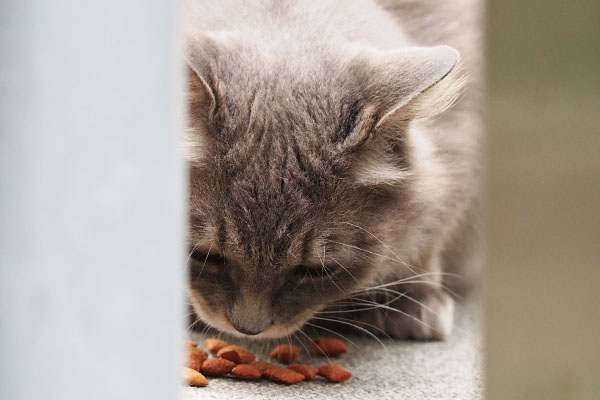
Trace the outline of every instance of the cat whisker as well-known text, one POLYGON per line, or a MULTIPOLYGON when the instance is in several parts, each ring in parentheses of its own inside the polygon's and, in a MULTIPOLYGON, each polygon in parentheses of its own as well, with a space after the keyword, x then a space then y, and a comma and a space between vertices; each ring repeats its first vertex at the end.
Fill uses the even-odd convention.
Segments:
POLYGON ((184 271, 188 269, 189 267, 189 263, 192 255, 196 250, 200 244, 201 243, 198 243, 194 245, 192 249, 189 253, 187 257, 184 271))
POLYGON ((344 306, 342 305, 344 304, 355 307, 353 306, 357 305, 366 306, 365 308, 356 309, 358 308, 339 310, 330 310, 320 311, 317 313, 326 314, 334 314, 356 312, 363 311, 380 308, 381 305, 388 305, 401 298, 407 296, 405 293, 398 292, 397 296, 383 303, 367 300, 363 298, 357 297, 355 301, 341 304, 333 303, 334 307, 336 305, 344 306))
MULTIPOLYGON (((313 331, 316 327, 316 329, 320 329, 328 332, 337 336, 338 336, 355 347, 358 351, 361 351, 361 349, 358 345, 348 338, 340 333, 335 331, 309 322, 305 322, 305 325, 313 328, 313 331)), ((299 332, 303 332, 300 329, 299 332)), ((305 333, 305 335, 310 339, 310 337, 308 337, 305 333)), ((331 360, 327 357, 330 362, 331 360)))
POLYGON ((193 329, 194 326, 200 322, 202 321, 198 318, 196 320, 185 329, 185 331, 189 331, 189 330, 193 329))
POLYGON ((197 281, 200 277, 206 264, 212 248, 212 244, 211 244, 207 252, 204 262, 198 275, 196 278, 197 281))
MULTIPOLYGON (((390 292, 397 295, 397 296, 383 303, 377 303, 367 301, 363 299, 359 300, 364 302, 363 304, 375 303, 371 306, 359 309, 355 309, 339 310, 340 311, 333 310, 319 311, 318 314, 331 314, 335 317, 336 314, 352 313, 362 311, 367 311, 377 309, 392 311, 397 312, 414 320, 433 330, 438 331, 439 330, 427 324, 418 318, 396 308, 390 306, 391 303, 403 297, 419 305, 441 319, 441 316, 430 307, 425 304, 402 292, 400 292, 390 289, 384 289, 390 292)), ((456 326, 453 328, 463 333, 467 333, 462 329, 456 326)), ((358 301, 357 304, 361 304, 358 301)))
POLYGON ((405 312, 395 308, 388 305, 383 305, 383 304, 378 308, 385 310, 387 310, 399 313, 421 324, 434 331, 439 332, 441 332, 436 328, 431 326, 415 316, 409 314, 405 312))
MULTIPOLYGON (((381 304, 387 306, 393 302, 403 297, 412 302, 419 305, 437 317, 442 319, 442 316, 430 307, 420 301, 409 295, 405 292, 401 292, 391 289, 383 287, 372 288, 377 291, 383 291, 386 293, 391 293, 397 296, 391 300, 385 303, 381 304)), ((457 326, 456 329, 460 329, 457 326)), ((378 307, 373 307, 376 308, 378 307)))
POLYGON ((358 293, 376 289, 405 284, 412 284, 416 283, 421 284, 427 284, 436 287, 442 288, 457 298, 460 298, 460 295, 452 290, 441 282, 430 281, 424 280, 416 280, 413 278, 422 277, 428 275, 457 275, 455 274, 439 273, 435 273, 426 273, 413 276, 390 282, 376 286, 369 287, 363 288, 353 293, 358 293))
POLYGON ((375 235, 361 226, 348 222, 344 222, 344 223, 359 229, 365 232, 370 235, 374 238, 382 245, 392 254, 396 257, 396 260, 406 266, 413 274, 417 272, 412 268, 420 269, 405 262, 387 245, 380 239, 375 235))
POLYGON ((411 267, 410 265, 402 261, 385 255, 361 248, 357 246, 352 245, 345 243, 340 242, 329 239, 323 239, 325 240, 332 243, 339 244, 339 245, 351 248, 370 254, 378 256, 391 261, 398 262, 400 263, 411 271, 411 272, 416 273, 411 267))
POLYGON ((386 338, 391 339, 391 337, 385 331, 373 324, 368 323, 364 321, 357 320, 349 318, 345 318, 336 316, 329 317, 329 318, 341 321, 345 321, 357 323, 365 325, 370 327, 378 331, 386 338))
POLYGON ((313 316, 313 319, 339 323, 347 325, 357 329, 365 333, 374 339, 383 347, 386 352, 388 354, 388 350, 384 343, 375 335, 371 332, 364 328, 352 323, 339 320, 331 319, 333 318, 317 317, 313 316))
MULTIPOLYGON (((313 342, 312 341, 312 339, 304 332, 303 332, 301 328, 300 330, 296 331, 302 334, 308 339, 309 343, 313 342)), ((313 325, 307 322, 304 324, 313 327, 313 331, 315 326, 316 327, 318 326, 314 325, 313 325)), ((330 360, 329 356, 325 355, 326 358, 328 363, 331 363, 331 358, 330 360)), ((352 344, 358 349, 358 347, 350 341, 348 339, 348 342, 352 344)), ((308 351, 308 349, 306 349, 308 354, 312 357, 312 353, 308 351)))
POLYGON ((330 256, 331 261, 332 260, 342 268, 356 283, 360 285, 360 283, 350 271, 342 265, 339 261, 334 258, 330 256))
POLYGON ((328 269, 325 264, 326 250, 325 246, 324 248, 323 246, 323 258, 320 258, 319 256, 322 266, 323 270, 324 270, 328 277, 331 281, 342 294, 344 292, 337 284, 329 273, 328 269))
MULTIPOLYGON (((392 289, 384 288, 379 288, 375 290, 384 290, 384 291, 398 295, 397 298, 399 298, 403 297, 421 306, 428 311, 429 311, 433 314, 441 318, 435 311, 425 304, 408 295, 404 293, 399 292, 392 289)), ((389 302, 388 304, 385 305, 389 305, 389 302)))
POLYGON ((297 285, 291 290, 294 291, 302 284, 308 273, 308 270, 305 270, 305 274, 302 278, 302 279, 298 281, 297 285))
POLYGON ((461 299, 462 297, 461 295, 451 289, 447 286, 442 283, 420 280, 416 280, 412 281, 407 281, 406 284, 420 284, 432 286, 438 288, 444 289, 444 291, 445 291, 453 297, 457 299, 461 299))
POLYGON ((315 289, 316 290, 317 290, 316 283, 313 278, 312 275, 308 269, 307 270, 308 274, 313 284, 313 286, 315 289))
MULTIPOLYGON (((348 305, 359 305, 370 306, 367 308, 347 310, 340 310, 338 311, 334 310, 330 310, 320 311, 317 313, 324 314, 328 314, 345 313, 362 311, 366 310, 375 309, 383 305, 388 305, 401 298, 408 296, 404 293, 399 293, 399 291, 397 296, 389 300, 384 303, 380 303, 360 298, 357 298, 357 301, 346 303, 348 305)), ((333 304, 337 306, 337 303, 333 304)))
POLYGON ((300 343, 304 350, 305 350, 306 354, 310 355, 311 353, 304 343, 303 342, 296 334, 295 332, 290 333, 293 335, 296 340, 300 343))

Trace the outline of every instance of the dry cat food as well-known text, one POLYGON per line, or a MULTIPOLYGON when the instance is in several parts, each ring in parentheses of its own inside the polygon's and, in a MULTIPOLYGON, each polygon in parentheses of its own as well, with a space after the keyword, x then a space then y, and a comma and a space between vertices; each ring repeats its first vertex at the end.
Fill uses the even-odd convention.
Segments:
POLYGON ((277 382, 287 384, 291 384, 299 382, 305 380, 304 375, 289 369, 285 368, 271 368, 266 370, 263 374, 267 379, 277 382))
POLYGON ((194 370, 199 371, 202 364, 208 357, 207 353, 200 349, 195 345, 189 342, 187 344, 187 367, 188 367, 194 370))
POLYGON ((333 382, 342 382, 348 380, 352 375, 351 373, 343 368, 336 364, 326 364, 328 365, 321 366, 318 371, 318 374, 328 379, 333 382))
POLYGON ((311 380, 315 378, 315 377, 318 373, 318 368, 315 367, 307 364, 296 364, 286 367, 289 369, 301 374, 305 377, 305 380, 311 380))
POLYGON ((349 351, 345 343, 339 339, 335 338, 318 338, 320 339, 312 340, 311 344, 316 354, 326 356, 336 356, 340 354, 349 351))
POLYGON ((204 341, 204 343, 209 352, 214 353, 212 354, 217 354, 218 351, 225 347, 229 345, 227 342, 220 339, 213 338, 209 338, 204 341))
POLYGON ((271 358, 278 360, 279 362, 288 364, 292 362, 297 359, 302 349, 298 346, 290 344, 283 344, 276 347, 270 354, 271 358))
POLYGON ((255 360, 255 357, 253 353, 247 349, 243 347, 235 345, 229 345, 222 348, 218 351, 216 355, 221 358, 229 360, 237 364, 244 364, 249 363, 255 360))
POLYGON ((185 367, 182 367, 182 376, 185 381, 187 381, 190 386, 198 386, 202 387, 208 385, 208 381, 204 375, 197 371, 193 369, 185 367))
MULTIPOLYGON (((218 377, 230 374, 242 380, 256 380, 262 377, 271 381, 284 384, 293 384, 303 381, 313 380, 318 375, 336 383, 348 380, 353 374, 336 364, 330 364, 324 365, 319 368, 308 364, 294 364, 286 366, 281 366, 262 360, 256 360, 254 354, 249 350, 241 346, 229 344, 221 339, 209 338, 204 343, 207 349, 218 358, 209 358, 208 354, 198 347, 197 343, 190 341, 186 341, 187 356, 186 360, 187 366, 182 368, 182 375, 185 381, 191 386, 207 386, 209 382, 205 376, 218 377)), ((348 351, 347 346, 341 340, 334 338, 322 338, 311 341, 316 354, 327 356, 334 356, 348 351)), ((270 356, 282 364, 289 364, 297 359, 301 352, 301 347, 290 344, 282 344, 271 351, 270 356)))
POLYGON ((201 372, 206 375, 211 376, 221 376, 227 374, 237 365, 233 362, 225 359, 208 359, 202 364, 201 368, 201 372))
POLYGON ((232 369, 231 373, 237 377, 241 379, 248 380, 252 380, 259 379, 262 375, 261 371, 249 364, 239 364, 232 369))
POLYGON ((272 368, 276 368, 277 366, 269 362, 257 360, 255 361, 253 361, 249 364, 256 368, 262 373, 267 369, 272 368))

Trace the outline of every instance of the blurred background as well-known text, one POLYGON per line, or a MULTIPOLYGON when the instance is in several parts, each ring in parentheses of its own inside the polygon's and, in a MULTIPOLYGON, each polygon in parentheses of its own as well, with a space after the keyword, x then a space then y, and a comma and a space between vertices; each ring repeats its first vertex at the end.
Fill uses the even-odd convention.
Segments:
POLYGON ((488 133, 487 228, 489 248, 486 285, 487 355, 487 398, 492 399, 600 399, 600 299, 600 113, 600 2, 592 0, 561 1, 557 0, 489 0, 488 5, 488 96, 487 109, 488 133))

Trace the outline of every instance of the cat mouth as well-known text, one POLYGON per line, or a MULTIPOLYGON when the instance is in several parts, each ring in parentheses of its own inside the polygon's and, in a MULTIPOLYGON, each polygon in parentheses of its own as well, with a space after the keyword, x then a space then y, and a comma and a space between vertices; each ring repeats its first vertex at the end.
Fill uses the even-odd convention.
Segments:
POLYGON ((234 327, 235 326, 228 321, 226 330, 221 327, 215 327, 218 329, 238 337, 242 337, 250 339, 277 339, 291 335, 301 329, 305 324, 314 314, 317 310, 305 310, 291 322, 286 324, 279 323, 275 321, 266 329, 257 333, 252 332, 246 333, 234 327))
POLYGON ((276 339, 288 336, 301 329, 304 325, 318 310, 318 308, 305 310, 298 314, 293 320, 288 323, 284 324, 276 320, 266 329, 258 333, 252 332, 246 333, 234 326, 225 315, 221 315, 205 312, 206 308, 202 306, 202 299, 198 296, 190 295, 191 302, 195 312, 200 319, 206 324, 222 332, 227 333, 233 336, 259 340, 262 339, 276 339))

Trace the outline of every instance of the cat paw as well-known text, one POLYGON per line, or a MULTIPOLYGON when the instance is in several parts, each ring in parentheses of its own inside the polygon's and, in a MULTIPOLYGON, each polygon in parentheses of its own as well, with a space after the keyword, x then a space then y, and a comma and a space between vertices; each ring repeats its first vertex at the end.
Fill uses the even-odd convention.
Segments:
POLYGON ((407 293, 394 301, 388 296, 370 296, 365 298, 371 304, 378 303, 383 306, 377 307, 369 306, 369 311, 360 311, 360 306, 358 305, 344 311, 336 307, 326 310, 328 324, 321 318, 317 316, 312 323, 319 326, 325 326, 329 329, 342 330, 353 327, 363 332, 367 331, 378 336, 399 339, 422 340, 443 340, 451 334, 454 322, 454 301, 447 293, 440 289, 428 288, 429 289, 407 293), (341 318, 342 322, 336 324, 341 318), (352 312, 353 308, 357 312, 352 312), (340 312, 339 317, 336 312, 340 312))
POLYGON ((445 292, 436 288, 435 290, 428 290, 418 296, 411 296, 411 298, 403 298, 395 308, 397 307, 397 312, 388 313, 388 318, 385 319, 385 331, 391 336, 395 338, 422 340, 442 340, 446 338, 451 334, 454 323, 454 300, 445 292))
POLYGON ((443 340, 451 334, 454 322, 454 301, 447 293, 440 289, 429 289, 416 293, 406 294, 406 296, 386 305, 385 308, 377 308, 361 315, 356 315, 358 321, 362 321, 364 325, 376 329, 370 329, 373 333, 398 339, 427 340, 443 340))

